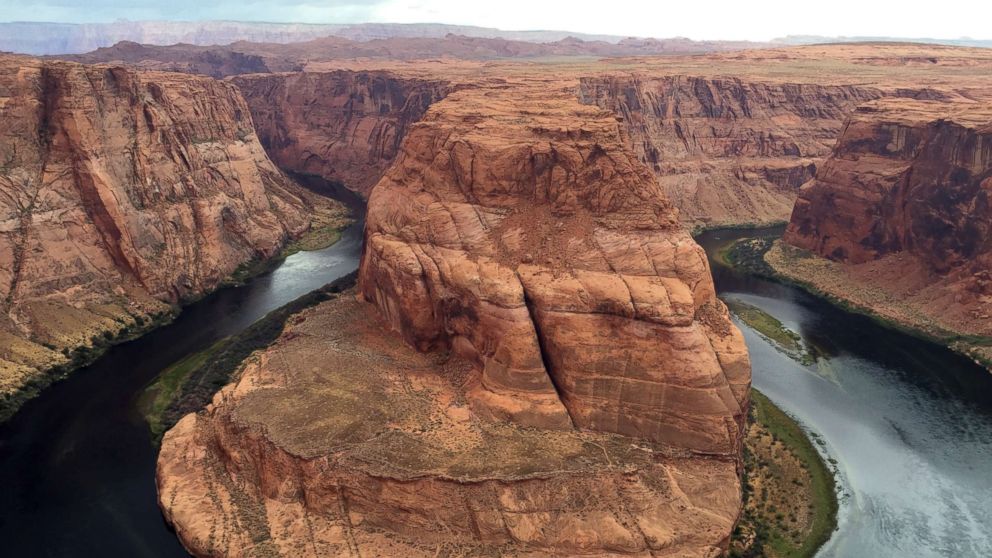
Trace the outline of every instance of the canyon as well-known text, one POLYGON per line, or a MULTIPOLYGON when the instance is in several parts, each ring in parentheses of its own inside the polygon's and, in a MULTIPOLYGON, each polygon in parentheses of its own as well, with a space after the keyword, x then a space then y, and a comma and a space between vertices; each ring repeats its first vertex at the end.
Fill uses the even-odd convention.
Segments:
POLYGON ((582 80, 583 98, 621 114, 640 157, 650 166, 668 197, 677 200, 684 219, 694 225, 711 226, 771 223, 785 219, 791 211, 798 188, 814 176, 817 166, 828 152, 847 114, 858 104, 883 96, 883 91, 859 86, 825 86, 811 83, 779 84, 736 78, 673 76, 658 78, 638 77, 582 80))
POLYGON ((357 287, 298 316, 275 343, 255 354, 203 412, 187 416, 163 438, 157 478, 161 507, 186 547, 197 555, 434 554, 438 553, 711 556, 724 552, 741 507, 741 445, 751 376, 746 347, 714 290, 706 257, 688 235, 688 227, 784 220, 802 184, 830 169, 835 138, 850 114, 877 101, 946 107, 982 98, 984 83, 957 79, 956 68, 992 62, 987 54, 949 49, 947 64, 927 80, 890 79, 891 51, 866 60, 846 45, 824 64, 849 69, 822 80, 811 71, 783 76, 783 70, 809 64, 823 47, 786 55, 752 53, 720 63, 750 66, 746 79, 715 76, 721 65, 687 58, 683 64, 710 66, 702 75, 674 75, 679 68, 638 59, 605 69, 563 65, 555 76, 512 64, 309 61, 304 73, 232 77, 252 97, 286 99, 302 93, 311 123, 293 136, 284 124, 300 109, 267 112, 271 101, 252 103, 266 146, 326 177, 344 179, 370 200, 357 287), (382 149, 380 125, 393 132, 398 149, 382 149), (334 161, 349 161, 350 178, 334 168, 334 161), (329 96, 305 95, 322 82, 329 96))
MULTIPOLYGON (((788 222, 799 187, 813 177, 817 167, 829 155, 847 117, 858 105, 885 97, 952 102, 987 97, 989 85, 976 77, 989 66, 989 50, 925 45, 819 45, 782 49, 757 49, 696 55, 647 56, 584 61, 569 50, 555 53, 560 59, 529 62, 510 60, 532 57, 528 49, 507 49, 497 60, 479 61, 477 39, 450 37, 397 47, 397 53, 383 43, 359 43, 361 48, 334 37, 301 44, 240 44, 221 47, 179 45, 168 47, 124 43, 72 58, 90 62, 122 62, 140 67, 230 77, 243 87, 260 123, 260 136, 277 138, 287 155, 303 155, 308 162, 290 162, 286 156, 279 164, 310 165, 320 175, 335 178, 321 159, 344 156, 339 167, 376 165, 385 170, 407 125, 447 91, 483 79, 503 79, 506 75, 532 74, 542 68, 577 78, 580 101, 613 111, 626 127, 626 142, 650 170, 687 225, 696 229, 788 222), (379 132, 375 110, 385 104, 394 118, 382 118, 391 134, 383 146, 366 136, 379 132), (371 160, 365 153, 341 153, 352 149, 343 138, 342 123, 353 126, 360 145, 370 143, 371 160), (358 91, 348 72, 369 83, 373 74, 389 92, 358 91), (363 112, 360 123, 315 112, 341 110, 363 112), (337 92, 327 98, 303 91, 320 81, 337 92), (287 127, 284 121, 302 110, 317 120, 287 127), (252 102, 253 93, 265 88, 269 98, 252 102), (284 101, 271 96, 304 96, 284 101), (374 150, 384 153, 376 161, 374 150), (271 74, 267 79, 252 74, 271 74)), ((364 193, 382 173, 361 173, 338 177, 364 193)))
POLYGON ((717 294, 706 254, 689 234, 694 229, 776 223, 793 217, 784 241, 766 255, 787 254, 786 276, 814 265, 861 270, 872 288, 877 277, 900 278, 901 297, 917 296, 982 337, 987 313, 986 190, 989 184, 990 51, 922 45, 831 45, 704 54, 591 59, 586 55, 657 54, 655 45, 620 43, 596 50, 567 38, 549 45, 450 35, 438 38, 318 39, 307 43, 161 47, 126 43, 63 60, 5 56, 0 67, 1 150, 1 285, 6 284, 3 373, 15 390, 39 370, 71 360, 72 348, 131 329, 216 288, 243 263, 271 258, 322 215, 339 215, 342 208, 297 186, 283 171, 343 185, 369 201, 356 283, 345 291, 290 318, 279 339, 249 356, 203 410, 186 415, 163 437, 155 481, 161 513, 193 555, 507 555, 718 556, 727 551, 742 508, 742 445, 750 402, 751 366, 744 338, 717 294))
POLYGON ((992 353, 984 340, 992 336, 990 276, 989 191, 992 186, 992 103, 987 100, 955 103, 907 100, 886 100, 860 106, 850 117, 831 155, 812 182, 803 187, 781 245, 766 256, 776 270, 882 316, 946 341, 967 354, 987 364, 992 353), (801 249, 825 259, 813 258, 790 247, 801 249))
POLYGON ((164 436, 157 480, 163 509, 187 548, 197 555, 241 554, 260 545, 277 554, 381 554, 432 555, 441 548, 515 555, 535 553, 715 556, 725 548, 740 508, 740 451, 750 376, 746 347, 714 292, 704 254, 688 235, 646 168, 627 150, 613 113, 578 102, 573 84, 529 78, 510 84, 479 84, 450 93, 408 130, 397 159, 372 190, 357 290, 300 315, 276 343, 255 356, 202 414, 189 415, 164 436))
POLYGON ((646 60, 625 64, 606 75, 583 77, 580 88, 582 100, 615 111, 628 129, 631 146, 654 173, 663 190, 680 210, 683 221, 695 228, 766 225, 788 221, 800 186, 813 178, 819 165, 829 156, 848 115, 865 102, 885 98, 902 98, 948 102, 988 98, 988 84, 962 71, 989 67, 988 51, 933 46, 876 44, 872 45, 828 45, 675 58, 664 64, 646 60), (931 68, 917 68, 918 60, 932 60, 931 68))
POLYGON ((0 318, 0 392, 6 398, 42 379, 47 369, 70 366, 83 360, 79 355, 118 335, 141 330, 172 311, 172 306, 211 291, 242 263, 275 255, 287 240, 307 230, 315 214, 338 211, 333 203, 309 194, 284 176, 267 157, 254 131, 248 106, 233 85, 191 75, 139 72, 121 67, 91 66, 18 57, 0 58, 0 150, 0 288, 3 294, 3 314, 0 318))

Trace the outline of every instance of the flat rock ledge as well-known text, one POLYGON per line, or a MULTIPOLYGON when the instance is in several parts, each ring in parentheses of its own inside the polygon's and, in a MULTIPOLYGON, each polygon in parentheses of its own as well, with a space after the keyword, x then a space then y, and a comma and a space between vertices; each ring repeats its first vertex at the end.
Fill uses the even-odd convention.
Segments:
POLYGON ((161 506, 186 548, 197 556, 680 556, 718 556, 725 547, 740 506, 737 464, 733 457, 709 456, 617 434, 534 428, 479 418, 465 399, 477 377, 470 362, 440 351, 420 353, 385 325, 372 305, 359 302, 352 291, 293 317, 279 341, 248 359, 238 379, 219 392, 204 412, 186 416, 163 440, 156 476, 161 506))

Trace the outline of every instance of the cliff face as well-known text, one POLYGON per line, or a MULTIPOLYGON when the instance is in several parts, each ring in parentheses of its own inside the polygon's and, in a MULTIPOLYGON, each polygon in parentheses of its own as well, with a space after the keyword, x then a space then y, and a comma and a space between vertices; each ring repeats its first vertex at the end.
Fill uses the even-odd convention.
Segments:
MULTIPOLYGON (((783 241, 843 264, 838 269, 849 276, 849 290, 855 294, 863 283, 882 290, 890 301, 909 308, 917 318, 894 315, 895 319, 937 334, 949 332, 992 335, 989 319, 992 290, 992 227, 992 105, 986 102, 948 103, 901 100, 890 100, 861 106, 847 122, 831 157, 819 168, 816 179, 802 189, 783 241)), ((883 296, 867 304, 888 312, 883 296)))
POLYGON ((298 316, 277 343, 247 362, 237 382, 220 392, 205 412, 188 416, 164 437, 158 468, 159 501, 184 543, 196 555, 241 555, 259 546, 281 555, 435 555, 438 548, 457 548, 471 555, 717 556, 726 547, 740 508, 740 443, 751 378, 746 346, 714 292, 705 255, 684 230, 649 171, 629 151, 612 113, 578 103, 571 83, 534 79, 463 87, 432 106, 406 134, 397 159, 371 192, 358 290, 298 316))
POLYGON ((282 168, 297 172, 319 175, 326 179, 339 182, 365 196, 393 161, 408 127, 421 118, 431 104, 445 95, 447 88, 442 82, 400 78, 384 72, 335 72, 238 76, 232 80, 241 90, 249 105, 259 138, 274 161, 282 168))
POLYGON ((989 108, 902 101, 868 105, 858 109, 847 123, 833 154, 811 184, 802 191, 786 234, 787 242, 841 262, 862 263, 897 251, 909 251, 921 257, 931 269, 941 274, 974 262, 991 251, 989 190, 992 186, 992 119, 985 121, 989 108))
POLYGON ((308 228, 308 205, 299 192, 269 161, 253 132, 249 109, 235 87, 208 79, 176 74, 147 74, 119 68, 8 58, 0 60, 0 253, 0 294, 3 306, 0 329, 4 338, 4 388, 13 390, 36 369, 67 360, 58 350, 89 343, 90 337, 134 325, 131 316, 145 316, 170 304, 209 291, 245 260, 273 255, 287 238, 308 228))
POLYGON ((682 212, 682 218, 690 223, 710 225, 771 222, 788 218, 799 187, 813 176, 817 165, 828 153, 846 117, 858 104, 883 96, 882 91, 875 88, 753 82, 738 78, 710 78, 679 76, 658 77, 610 77, 582 79, 580 93, 582 101, 614 111, 628 131, 632 146, 642 161, 653 170, 663 190, 682 212))

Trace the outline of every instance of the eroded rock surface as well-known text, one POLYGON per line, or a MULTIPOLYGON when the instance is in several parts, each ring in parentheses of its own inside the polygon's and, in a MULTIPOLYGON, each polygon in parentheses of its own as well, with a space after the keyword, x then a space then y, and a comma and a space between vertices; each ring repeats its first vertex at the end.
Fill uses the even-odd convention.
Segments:
POLYGON ((885 91, 877 87, 762 81, 750 78, 674 76, 654 77, 648 76, 588 78, 582 80, 582 100, 617 112, 630 133, 631 144, 642 160, 653 170, 666 195, 676 203, 687 223, 704 225, 769 223, 788 219, 800 186, 812 178, 818 165, 829 153, 844 122, 857 105, 889 95, 913 96, 923 94, 915 89, 885 91))
POLYGON ((15 390, 42 368, 66 362, 70 348, 90 343, 91 337, 138 326, 133 319, 167 309, 169 304, 207 293, 244 261, 274 255, 285 241, 309 227, 309 201, 269 160, 254 134, 248 107, 234 86, 205 78, 179 74, 145 73, 119 68, 9 57, 0 59, 0 302, 4 306, 0 321, 0 394, 15 390))
POLYGON ((860 263, 899 251, 911 251, 923 257, 930 268, 942 273, 972 262, 989 251, 989 178, 992 174, 992 105, 893 101, 863 106, 851 116, 832 156, 817 175, 817 180, 803 190, 785 238, 792 244, 839 261, 860 263))
POLYGON ((386 72, 360 72, 339 71, 239 76, 232 80, 241 90, 249 105, 259 138, 270 156, 282 168, 301 173, 318 175, 328 180, 339 182, 365 196, 393 161, 408 127, 421 118, 429 106, 445 94, 447 87, 442 81, 401 78, 386 72))

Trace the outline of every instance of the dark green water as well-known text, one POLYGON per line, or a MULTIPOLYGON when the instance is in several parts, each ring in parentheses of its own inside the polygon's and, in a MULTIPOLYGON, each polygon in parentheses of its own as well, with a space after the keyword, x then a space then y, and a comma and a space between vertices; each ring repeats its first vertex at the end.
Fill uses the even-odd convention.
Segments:
POLYGON ((992 551, 992 374, 945 348, 884 328, 868 318, 843 311, 794 287, 736 273, 711 259, 720 248, 736 238, 782 234, 780 228, 761 231, 710 231, 696 238, 710 255, 717 289, 723 298, 740 300, 763 309, 825 353, 815 366, 803 366, 782 353, 754 331, 741 324, 752 358, 754 386, 824 439, 829 456, 836 460, 843 492, 839 528, 818 557, 990 557, 992 551))

